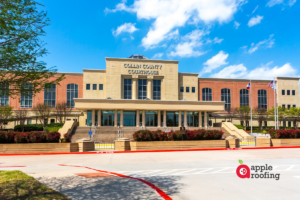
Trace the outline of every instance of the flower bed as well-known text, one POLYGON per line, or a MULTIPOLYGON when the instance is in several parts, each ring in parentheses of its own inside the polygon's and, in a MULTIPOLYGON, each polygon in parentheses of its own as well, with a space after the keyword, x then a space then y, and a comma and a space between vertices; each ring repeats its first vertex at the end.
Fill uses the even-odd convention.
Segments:
POLYGON ((211 130, 199 129, 197 130, 189 130, 185 131, 185 134, 180 134, 180 131, 170 132, 163 132, 160 130, 155 131, 143 130, 136 131, 133 135, 134 142, 135 141, 172 141, 193 140, 219 140, 222 138, 223 132, 221 131, 215 130, 211 130))
MULTIPOLYGON (((56 131, 50 132, 42 132, 38 131, 26 132, 22 132, 4 131, 0 131, 0 143, 58 143, 60 138, 60 133, 56 131)), ((71 138, 66 134, 64 135, 66 143, 71 141, 71 138)))
POLYGON ((293 129, 285 130, 276 130, 272 129, 268 131, 272 139, 286 139, 284 138, 288 139, 295 138, 300 138, 300 130, 291 130, 293 129))

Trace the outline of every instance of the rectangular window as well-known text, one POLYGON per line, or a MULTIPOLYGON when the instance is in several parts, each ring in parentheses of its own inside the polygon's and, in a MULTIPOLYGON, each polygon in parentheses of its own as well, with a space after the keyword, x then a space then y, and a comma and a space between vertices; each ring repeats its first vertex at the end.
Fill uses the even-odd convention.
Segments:
POLYGON ((90 84, 86 84, 86 90, 90 90, 90 84))
POLYGON ((195 87, 192 87, 192 93, 195 93, 195 87))
POLYGON ((287 90, 287 95, 290 95, 290 90, 287 90))
POLYGON ((292 90, 292 95, 295 96, 295 90, 292 90))
POLYGON ((286 127, 286 121, 283 121, 283 127, 286 127))
POLYGON ((288 127, 291 127, 291 121, 288 121, 288 127))
POLYGON ((267 127, 268 126, 267 121, 264 121, 264 126, 267 127))
POLYGON ((285 90, 282 90, 282 95, 285 95, 285 90))
POLYGON ((49 85, 45 85, 44 96, 44 103, 48 105, 49 108, 55 108, 56 102, 56 86, 55 84, 51 84, 49 85))
POLYGON ((282 104, 282 107, 285 108, 285 104, 282 104))
POLYGON ((27 120, 27 124, 32 124, 32 121, 31 120, 27 120))
POLYGON ((186 88, 186 92, 189 93, 189 89, 191 88, 187 87, 186 88))
POLYGON ((289 110, 291 106, 289 105, 287 105, 287 109, 289 110))
POLYGON ((97 90, 97 84, 93 84, 93 90, 97 90))
POLYGON ((293 105, 294 108, 296 108, 296 105, 293 105))
POLYGON ((139 79, 138 82, 138 99, 146 99, 147 97, 147 80, 145 79, 139 79))
POLYGON ((132 79, 124 79, 124 99, 132 99, 132 79))
POLYGON ((29 91, 31 87, 32 89, 32 84, 30 83, 25 83, 20 87, 23 87, 25 92, 21 94, 21 98, 20 105, 21 108, 32 108, 32 103, 33 95, 31 91, 29 91))
POLYGON ((50 119, 50 123, 53 124, 51 123, 55 123, 55 119, 50 119))
POLYGON ((161 100, 161 80, 153 80, 153 100, 161 100))
POLYGON ((103 84, 99 84, 99 90, 103 90, 103 84))
POLYGON ((183 93, 184 91, 184 87, 180 87, 180 92, 183 93))

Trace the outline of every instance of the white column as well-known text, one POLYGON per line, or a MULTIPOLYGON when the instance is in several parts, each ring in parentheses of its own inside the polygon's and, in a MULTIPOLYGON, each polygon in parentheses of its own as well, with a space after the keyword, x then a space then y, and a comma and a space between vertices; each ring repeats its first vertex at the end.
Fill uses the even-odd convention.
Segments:
POLYGON ((139 115, 140 117, 139 113, 139 110, 137 110, 136 113, 136 127, 139 127, 139 120, 140 122, 139 115))
POLYGON ((117 127, 117 110, 115 110, 114 123, 114 127, 117 127))
POLYGON ((142 113, 142 126, 145 127, 145 110, 143 110, 142 113))
POLYGON ((153 99, 152 96, 152 90, 153 92, 152 87, 153 80, 151 79, 147 79, 147 98, 152 99, 153 99))
POLYGON ((158 110, 158 124, 157 122, 159 128, 160 126, 161 128, 161 112, 162 111, 158 110))
POLYGON ((207 111, 204 111, 204 123, 206 130, 208 128, 207 121, 207 111))
POLYGON ((123 127, 123 110, 121 110, 120 113, 120 127, 123 127))
POLYGON ((179 114, 178 118, 178 127, 181 127, 181 120, 182 122, 181 115, 181 111, 180 110, 178 116, 179 114))
POLYGON ((184 111, 184 126, 187 127, 187 111, 184 111))
POLYGON ((164 122, 163 126, 166 127, 167 127, 166 118, 166 110, 162 111, 164 112, 163 119, 163 124, 164 122))
POLYGON ((137 99, 137 80, 139 79, 133 78, 132 81, 132 99, 137 99))
POLYGON ((98 110, 98 126, 101 126, 101 110, 98 110))
POLYGON ((92 110, 92 126, 95 126, 95 110, 92 110))

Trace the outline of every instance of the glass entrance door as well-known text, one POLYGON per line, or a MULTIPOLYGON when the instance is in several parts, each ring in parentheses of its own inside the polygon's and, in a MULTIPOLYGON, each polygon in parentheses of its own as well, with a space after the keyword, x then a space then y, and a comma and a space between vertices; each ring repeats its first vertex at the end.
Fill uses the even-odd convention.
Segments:
POLYGON ((114 125, 113 122, 113 114, 103 114, 104 119, 103 123, 105 123, 102 125, 107 126, 113 126, 114 125))
POLYGON ((194 116, 190 115, 187 115, 187 125, 190 127, 194 127, 194 116))
POLYGON ((146 115, 146 126, 154 126, 154 115, 146 115))

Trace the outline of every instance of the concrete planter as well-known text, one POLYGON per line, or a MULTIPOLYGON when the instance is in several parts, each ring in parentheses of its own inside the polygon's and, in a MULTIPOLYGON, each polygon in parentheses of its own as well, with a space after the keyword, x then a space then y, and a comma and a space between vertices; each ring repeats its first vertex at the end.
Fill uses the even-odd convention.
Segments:
POLYGON ((300 139, 271 139, 271 146, 274 147, 281 147, 296 146, 300 146, 300 139))
POLYGON ((17 144, 0 144, 0 154, 18 154, 37 153, 61 153, 78 152, 78 144, 76 143, 19 143, 17 144))
POLYGON ((131 141, 130 144, 130 150, 133 151, 154 150, 173 150, 192 149, 211 149, 226 148, 226 140, 205 140, 207 141, 201 140, 197 140, 199 141, 137 141, 131 141))

